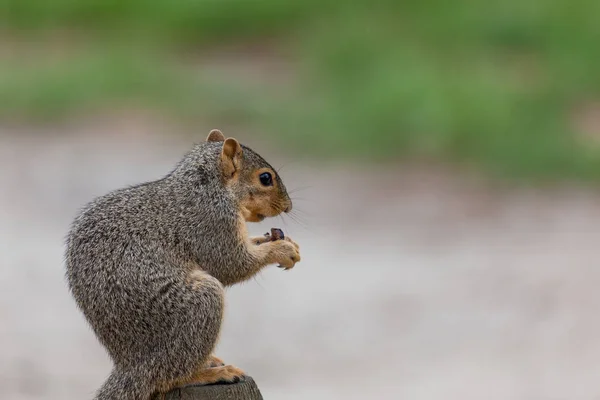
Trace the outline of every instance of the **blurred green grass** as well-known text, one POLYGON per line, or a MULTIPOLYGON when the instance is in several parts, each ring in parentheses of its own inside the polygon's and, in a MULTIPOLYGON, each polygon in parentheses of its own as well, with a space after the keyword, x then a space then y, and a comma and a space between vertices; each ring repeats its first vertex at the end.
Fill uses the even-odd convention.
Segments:
POLYGON ((212 120, 234 121, 266 133, 287 148, 322 157, 350 157, 360 160, 395 160, 403 157, 449 160, 480 168, 497 175, 523 179, 600 179, 600 151, 575 130, 574 111, 598 100, 600 92, 600 2, 591 0, 506 0, 502 2, 429 0, 423 1, 243 0, 0 0, 0 20, 6 36, 40 44, 55 31, 82 45, 63 58, 46 63, 16 57, 0 65, 0 117, 57 118, 85 109, 122 103, 152 107, 181 117, 201 115, 212 120), (292 60, 293 75, 287 83, 229 77, 204 68, 186 67, 186 55, 196 54, 201 65, 208 53, 225 45, 265 42, 292 60))

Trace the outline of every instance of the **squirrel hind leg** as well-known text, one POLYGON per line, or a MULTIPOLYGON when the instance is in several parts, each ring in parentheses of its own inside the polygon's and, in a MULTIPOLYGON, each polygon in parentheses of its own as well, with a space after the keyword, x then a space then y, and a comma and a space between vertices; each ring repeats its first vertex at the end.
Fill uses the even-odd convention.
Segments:
POLYGON ((219 367, 224 366, 226 365, 224 361, 221 359, 213 355, 211 355, 208 359, 204 365, 204 367, 209 368, 219 367))
POLYGON ((240 369, 231 365, 207 368, 204 364, 192 375, 184 379, 177 380, 170 385, 173 388, 191 385, 205 385, 221 383, 233 383, 245 381, 246 374, 240 369))
POLYGON ((161 360, 160 365, 154 363, 153 368, 159 383, 157 389, 158 393, 166 393, 178 387, 195 384, 207 384, 221 382, 235 382, 243 380, 244 372, 232 366, 224 366, 223 361, 212 354, 219 335, 224 304, 224 289, 219 281, 205 272, 197 269, 190 272, 183 286, 177 292, 186 294, 174 302, 181 313, 170 313, 170 324, 173 334, 165 343, 171 355, 161 360))

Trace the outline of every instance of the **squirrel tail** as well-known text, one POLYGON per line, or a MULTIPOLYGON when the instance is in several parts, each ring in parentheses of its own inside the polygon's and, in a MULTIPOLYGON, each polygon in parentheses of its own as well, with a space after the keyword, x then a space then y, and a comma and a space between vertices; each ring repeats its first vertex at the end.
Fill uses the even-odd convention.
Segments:
POLYGON ((132 374, 121 370, 113 369, 110 375, 103 385, 98 391, 94 400, 149 400, 154 393, 153 385, 141 376, 132 374))

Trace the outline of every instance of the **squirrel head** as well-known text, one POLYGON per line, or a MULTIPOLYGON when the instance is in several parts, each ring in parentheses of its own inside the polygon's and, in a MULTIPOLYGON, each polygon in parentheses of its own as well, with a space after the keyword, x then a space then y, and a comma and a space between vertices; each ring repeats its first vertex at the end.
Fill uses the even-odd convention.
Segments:
POLYGON ((292 202, 280 177, 271 165, 255 152, 246 146, 242 145, 234 138, 225 138, 221 131, 214 129, 208 135, 207 142, 222 142, 221 153, 218 159, 219 168, 226 186, 234 193, 244 219, 250 222, 259 222, 266 218, 278 215, 282 212, 289 212, 292 208, 292 202))

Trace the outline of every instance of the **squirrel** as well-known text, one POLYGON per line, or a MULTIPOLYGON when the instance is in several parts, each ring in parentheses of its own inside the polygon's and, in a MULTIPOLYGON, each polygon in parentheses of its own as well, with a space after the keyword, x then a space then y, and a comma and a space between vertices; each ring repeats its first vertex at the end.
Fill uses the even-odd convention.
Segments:
POLYGON ((203 143, 195 145, 170 173, 161 179, 117 190, 93 200, 75 218, 66 239, 66 277, 70 291, 100 343, 107 351, 114 365, 108 378, 96 394, 95 400, 145 400, 184 385, 243 381, 246 375, 242 370, 224 362, 213 354, 220 332, 224 307, 224 288, 249 279, 269 264, 277 264, 288 270, 301 260, 298 244, 288 237, 276 240, 267 236, 249 237, 245 222, 257 222, 292 210, 292 202, 279 175, 262 157, 233 138, 225 138, 221 131, 213 129, 203 143))

